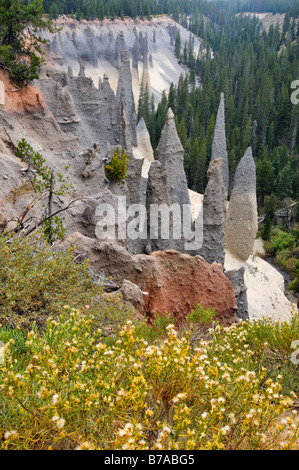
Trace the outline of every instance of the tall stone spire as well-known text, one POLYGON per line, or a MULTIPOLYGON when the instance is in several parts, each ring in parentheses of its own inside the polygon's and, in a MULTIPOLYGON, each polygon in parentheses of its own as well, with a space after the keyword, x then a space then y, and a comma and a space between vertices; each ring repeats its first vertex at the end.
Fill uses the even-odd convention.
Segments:
POLYGON ((148 162, 152 163, 154 160, 154 156, 153 149, 151 144, 150 135, 143 117, 142 117, 139 122, 137 128, 138 148, 143 156, 148 162))
POLYGON ((81 58, 79 58, 79 72, 78 77, 85 77, 85 66, 84 66, 81 58))
POLYGON ((124 34, 122 30, 117 36, 115 44, 115 65, 118 69, 121 66, 122 62, 122 51, 124 51, 127 49, 124 37, 124 34))
POLYGON ((146 194, 147 224, 148 241, 146 251, 148 252, 157 251, 161 251, 169 249, 174 249, 172 239, 172 221, 169 222, 169 238, 164 240, 161 231, 161 215, 154 217, 151 207, 164 204, 169 207, 171 204, 171 199, 168 193, 167 186, 167 172, 160 161, 156 160, 151 163, 148 175, 146 194))
POLYGON ((132 83, 132 77, 130 63, 130 59, 129 52, 126 50, 121 52, 121 57, 122 61, 121 64, 118 84, 116 96, 116 100, 118 105, 120 105, 122 92, 122 87, 124 90, 124 95, 127 108, 127 114, 130 124, 131 137, 132 141, 132 145, 136 147, 137 145, 136 117, 136 113, 134 97, 132 83))
POLYGON ((62 125, 71 124, 80 122, 80 118, 77 114, 77 111, 73 99, 71 95, 67 89, 63 89, 59 97, 57 107, 57 113, 56 118, 58 123, 62 125))
POLYGON ((129 154, 133 153, 132 152, 132 143, 130 127, 130 122, 127 113, 127 109, 125 91, 124 87, 123 86, 121 90, 120 103, 120 145, 126 149, 129 154))
POLYGON ((151 89, 149 72, 149 67, 148 62, 149 64, 148 55, 148 40, 147 33, 145 37, 143 40, 143 70, 142 83, 145 90, 146 86, 148 89, 149 94, 151 89))
POLYGON ((98 116, 98 128, 99 136, 101 136, 101 141, 105 143, 104 148, 107 141, 112 145, 119 143, 120 137, 120 130, 121 120, 119 110, 119 106, 117 105, 115 95, 110 85, 108 76, 104 73, 103 78, 99 92, 100 101, 99 102, 99 108, 101 111, 98 116))
POLYGON ((258 229, 257 216, 256 183, 256 168, 252 153, 251 147, 249 147, 238 165, 235 173, 234 184, 231 195, 227 213, 225 234, 227 247, 230 252, 241 260, 246 261, 253 252, 256 235, 258 229))
POLYGON ((135 150, 133 151, 135 159, 143 159, 142 174, 143 178, 148 178, 148 174, 151 163, 154 162, 154 154, 151 143, 150 136, 143 118, 141 118, 138 124, 137 129, 137 135, 138 147, 133 149, 135 150))
POLYGON ((223 185, 223 175, 222 170, 223 160, 219 158, 210 162, 208 173, 208 183, 206 187, 203 203, 203 244, 199 254, 204 257, 206 261, 210 264, 215 261, 219 263, 223 264, 225 255, 224 247, 225 243, 225 234, 224 230, 225 226, 225 216, 226 196, 223 185))
POLYGON ((138 79, 139 79, 138 62, 139 61, 138 56, 138 37, 136 36, 132 51, 132 75, 134 71, 137 78, 138 79))
POLYGON ((217 115, 213 141, 212 146, 212 152, 211 161, 219 158, 223 158, 222 172, 223 170, 223 184, 226 195, 228 194, 229 188, 229 176, 228 157, 226 141, 225 124, 225 110, 224 93, 221 93, 220 103, 217 115))
POLYGON ((105 52, 105 57, 111 64, 115 65, 115 50, 116 44, 112 31, 110 31, 108 37, 108 43, 105 52))
POLYGON ((170 107, 167 113, 166 122, 162 131, 160 140, 156 152, 156 158, 162 162, 167 174, 167 185, 169 194, 173 203, 179 203, 181 207, 185 204, 190 204, 190 200, 188 191, 186 175, 184 169, 184 150, 178 136, 174 119, 174 115, 170 107))

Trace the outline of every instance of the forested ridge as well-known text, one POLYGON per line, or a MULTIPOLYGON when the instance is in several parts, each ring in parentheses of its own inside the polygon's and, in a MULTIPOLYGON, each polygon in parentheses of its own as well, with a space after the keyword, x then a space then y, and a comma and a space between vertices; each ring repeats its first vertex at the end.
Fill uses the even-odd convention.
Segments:
POLYGON ((234 14, 240 11, 251 11, 259 13, 264 12, 282 13, 288 11, 292 11, 294 15, 298 15, 299 7, 297 0, 217 0, 213 1, 203 0, 43 0, 45 12, 49 13, 54 17, 60 14, 74 14, 79 18, 93 19, 96 18, 102 19, 105 17, 128 16, 132 17, 165 14, 171 14, 176 18, 181 14, 185 14, 189 15, 198 12, 207 15, 213 21, 219 24, 223 23, 228 14, 234 14))
POLYGON ((290 196, 298 198, 299 179, 298 166, 298 106, 291 103, 291 83, 298 78, 299 66, 299 54, 297 34, 294 21, 286 19, 284 31, 280 33, 278 27, 270 27, 269 34, 261 30, 261 26, 257 19, 241 18, 232 17, 223 27, 216 29, 209 23, 200 22, 191 19, 189 26, 192 31, 204 38, 206 52, 202 51, 195 57, 192 48, 192 41, 181 46, 180 60, 188 65, 191 71, 186 78, 182 77, 177 85, 172 85, 167 96, 165 93, 157 110, 153 112, 147 93, 143 90, 139 105, 139 117, 144 116, 149 128, 154 148, 158 141, 161 127, 168 106, 172 107, 176 117, 178 132, 185 150, 186 169, 189 185, 194 190, 202 192, 205 186, 206 170, 209 163, 215 121, 221 92, 225 92, 226 108, 226 126, 230 168, 232 175, 247 146, 252 145, 257 165, 257 174, 259 203, 264 206, 266 196, 274 194, 281 200, 290 196), (196 86, 196 75, 200 77, 201 87, 196 86))

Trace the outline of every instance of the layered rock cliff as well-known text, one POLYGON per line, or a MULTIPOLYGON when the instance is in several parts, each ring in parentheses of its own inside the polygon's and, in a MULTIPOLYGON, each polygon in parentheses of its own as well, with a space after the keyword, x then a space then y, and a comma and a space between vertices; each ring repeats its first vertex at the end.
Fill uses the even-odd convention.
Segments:
MULTIPOLYGON (((180 31, 182 46, 189 41, 190 34, 187 30, 167 16, 160 16, 151 20, 134 20, 130 19, 109 21, 109 20, 91 22, 84 20, 79 22, 69 18, 60 18, 55 22, 61 30, 56 36, 43 32, 45 38, 49 40, 51 56, 56 69, 64 70, 70 65, 75 74, 79 74, 79 59, 84 64, 86 76, 91 77, 96 85, 104 73, 108 73, 113 91, 117 92, 119 69, 121 65, 121 51, 126 50, 130 52, 133 80, 133 88, 136 104, 138 100, 140 86, 142 81, 150 87, 158 103, 163 89, 168 90, 171 82, 177 83, 181 73, 185 76, 185 70, 178 62, 174 54, 174 42, 177 31, 180 31)), ((194 35, 194 48, 196 54, 199 49, 200 39, 194 35)))

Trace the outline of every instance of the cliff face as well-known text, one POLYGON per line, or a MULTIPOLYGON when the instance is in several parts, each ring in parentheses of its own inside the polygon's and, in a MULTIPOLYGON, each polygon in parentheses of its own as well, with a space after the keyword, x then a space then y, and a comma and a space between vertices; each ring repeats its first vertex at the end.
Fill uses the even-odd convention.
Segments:
POLYGON ((28 112, 31 113, 37 112, 41 112, 47 108, 47 105, 43 95, 37 87, 32 85, 28 85, 27 87, 20 90, 16 87, 11 84, 9 78, 8 73, 0 69, 0 106, 2 105, 8 113, 9 112, 21 115, 28 112))
POLYGON ((111 243, 104 243, 84 237, 80 233, 75 233, 61 244, 61 249, 72 242, 76 247, 75 253, 79 253, 89 259, 94 272, 105 272, 112 276, 119 286, 128 281, 142 290, 142 306, 140 310, 149 320, 153 318, 155 313, 161 315, 166 313, 171 314, 181 323, 192 310, 197 302, 202 304, 204 308, 215 308, 218 313, 217 320, 224 325, 230 325, 238 320, 236 313, 237 309, 237 304, 232 284, 223 272, 221 264, 215 263, 209 264, 200 256, 192 256, 171 250, 153 252, 148 256, 143 254, 131 255, 122 247, 118 247, 111 243))
MULTIPOLYGON (((70 65, 77 76, 79 72, 79 58, 85 68, 85 75, 92 78, 96 87, 104 72, 108 74, 111 86, 116 95, 119 71, 121 64, 121 51, 126 50, 130 52, 133 80, 133 89, 136 104, 139 96, 139 89, 142 82, 149 85, 158 103, 163 89, 167 90, 172 82, 177 83, 180 75, 185 75, 185 70, 178 62, 174 54, 174 39, 177 31, 180 31, 182 45, 189 40, 190 33, 180 25, 167 16, 161 16, 150 21, 146 20, 105 20, 101 22, 96 20, 90 22, 83 20, 79 22, 68 18, 64 19, 60 18, 56 22, 61 31, 54 35, 43 33, 45 38, 49 40, 50 53, 54 66, 63 71, 70 65)), ((200 41, 198 37, 194 37, 195 53, 199 49, 200 41)))

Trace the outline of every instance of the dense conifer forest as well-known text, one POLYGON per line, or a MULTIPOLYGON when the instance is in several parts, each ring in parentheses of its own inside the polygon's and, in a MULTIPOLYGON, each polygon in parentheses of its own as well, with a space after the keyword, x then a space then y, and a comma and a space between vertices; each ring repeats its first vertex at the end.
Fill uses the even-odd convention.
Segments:
POLYGON ((215 23, 222 24, 227 16, 242 11, 283 13, 290 10, 294 15, 298 15, 299 8, 297 0, 217 0, 213 1, 203 0, 83 0, 44 0, 44 9, 54 17, 60 14, 74 14, 80 18, 92 19, 97 18, 102 19, 105 17, 128 16, 132 17, 165 14, 170 14, 177 18, 181 14, 185 14, 189 15, 198 12, 207 15, 215 23))
MULTIPOLYGON (((188 44, 177 46, 180 50, 179 59, 189 67, 190 73, 185 77, 181 77, 179 83, 170 87, 169 93, 164 95, 158 109, 154 111, 146 90, 142 90, 140 98, 139 117, 144 116, 151 134, 154 148, 158 141, 160 131, 168 106, 172 107, 176 117, 178 132, 185 150, 186 171, 190 188, 200 192, 204 191, 206 170, 209 163, 214 126, 221 92, 225 92, 227 138, 231 175, 248 146, 252 146, 257 165, 258 196, 260 205, 264 207, 266 196, 274 194, 281 200, 287 197, 298 197, 299 180, 298 165, 298 107, 291 102, 292 82, 298 77, 299 65, 298 42, 294 20, 286 20, 282 34, 277 27, 271 27, 268 33, 261 29, 261 25, 257 19, 231 17, 222 27, 215 29, 213 25, 192 18, 188 26, 194 33, 204 38, 203 50, 195 57, 191 39, 188 44), (197 77, 201 79, 197 86, 197 77)), ((180 43, 179 36, 175 45, 180 43)))

